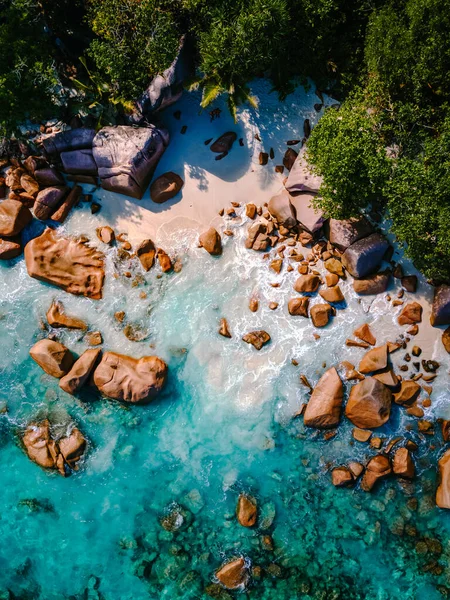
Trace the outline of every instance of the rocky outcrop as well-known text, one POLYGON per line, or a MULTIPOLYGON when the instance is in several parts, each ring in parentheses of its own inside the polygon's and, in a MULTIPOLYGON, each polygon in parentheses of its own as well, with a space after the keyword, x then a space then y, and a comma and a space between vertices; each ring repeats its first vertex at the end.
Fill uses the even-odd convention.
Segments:
POLYGON ((291 204, 294 209, 296 218, 302 227, 312 234, 313 234, 320 230, 326 220, 322 211, 313 207, 314 194, 302 193, 291 197, 291 204))
POLYGON ((21 202, 17 200, 7 199, 0 202, 0 236, 5 237, 15 237, 32 221, 32 215, 29 209, 21 202))
POLYGON ((387 368, 388 352, 387 344, 379 347, 369 350, 364 356, 360 362, 358 370, 362 373, 365 374, 381 370, 387 368))
POLYGON ((374 272, 379 266, 389 246, 387 241, 380 233, 374 233, 355 242, 347 248, 342 256, 342 263, 352 276, 358 278, 362 278, 374 272))
POLYGON ((104 258, 103 254, 88 246, 74 239, 57 236, 54 230, 47 228, 42 235, 30 241, 25 247, 25 258, 28 274, 32 277, 59 287, 72 294, 86 296, 93 299, 100 299, 102 295, 102 289, 104 278, 104 258))
POLYGON ((450 285, 442 285, 435 288, 432 310, 430 318, 431 325, 434 326, 445 325, 450 324, 450 285))
POLYGON ((313 274, 301 275, 295 282, 294 285, 294 290, 299 293, 312 293, 316 291, 319 287, 321 283, 320 276, 313 274))
POLYGON ((438 461, 439 477, 439 483, 436 494, 436 503, 439 508, 450 509, 450 449, 448 449, 438 461))
POLYGON ((354 291, 360 295, 373 295, 383 293, 385 292, 388 286, 391 275, 391 271, 385 271, 360 279, 354 279, 353 284, 354 291))
POLYGON ((149 402, 157 396, 164 386, 167 378, 167 366, 165 362, 156 356, 147 356, 137 359, 112 352, 105 352, 100 363, 94 372, 93 379, 94 383, 102 394, 109 398, 135 404, 144 404, 149 402))
POLYGON ((239 524, 245 527, 252 527, 256 524, 257 518, 257 504, 255 499, 251 497, 246 494, 240 494, 237 504, 236 510, 236 514, 239 524))
POLYGON ((77 129, 74 129, 58 133, 43 140, 43 145, 47 154, 57 154, 63 152, 87 148, 91 148, 93 140, 96 134, 94 129, 75 128, 77 129))
POLYGON ((413 324, 421 322, 422 318, 422 306, 416 302, 406 304, 403 308, 398 318, 399 325, 413 324))
POLYGON ((143 268, 147 272, 150 270, 154 263, 156 254, 156 249, 154 244, 151 239, 147 239, 142 241, 136 249, 136 253, 143 268))
POLYGON ((372 458, 368 463, 361 482, 361 488, 365 491, 371 491, 377 482, 391 474, 392 470, 390 462, 388 457, 380 454, 372 458))
POLYGON ((318 193, 323 181, 322 178, 312 173, 306 159, 306 147, 304 146, 300 151, 291 169, 288 177, 285 183, 285 188, 289 193, 298 192, 306 192, 316 194, 318 193))
POLYGON ((93 349, 89 349, 84 352, 73 365, 70 371, 65 376, 60 379, 59 384, 60 388, 72 395, 79 391, 87 381, 95 366, 101 351, 99 347, 93 349))
POLYGON ((299 316, 308 317, 309 297, 301 297, 299 298, 293 298, 288 301, 288 311, 290 315, 295 316, 299 316))
POLYGON ((288 228, 295 227, 297 223, 295 213, 290 201, 289 194, 283 190, 282 192, 274 196, 269 200, 268 207, 269 212, 276 220, 278 224, 288 228))
POLYGON ((257 351, 261 350, 264 345, 270 341, 270 335, 266 331, 262 330, 256 330, 258 331, 249 332, 242 337, 243 341, 254 346, 257 351))
POLYGON ((144 128, 137 128, 122 125, 111 127, 105 127, 98 132, 93 141, 93 156, 98 168, 98 173, 101 180, 101 184, 104 189, 140 199, 148 185, 159 160, 169 143, 169 136, 166 130, 160 129, 153 125, 144 128))
POLYGON ((185 183, 182 178, 176 173, 169 171, 159 176, 151 183, 150 190, 150 196, 153 202, 160 204, 163 203, 177 195, 185 183))
POLYGON ((304 424, 309 427, 322 428, 333 428, 337 426, 339 422, 343 396, 343 387, 342 382, 335 368, 333 367, 326 371, 322 376, 314 389, 306 408, 304 415, 304 424))
POLYGON ((199 241, 199 245, 205 249, 208 253, 214 256, 221 255, 222 253, 222 245, 221 238, 218 232, 212 226, 210 229, 200 235, 199 241))
POLYGON ((354 218, 343 220, 330 219, 328 224, 329 230, 329 240, 331 244, 343 252, 351 245, 359 240, 368 236, 373 232, 373 228, 369 221, 364 217, 360 218, 354 218))
POLYGON ((39 192, 36 198, 36 201, 33 208, 35 217, 41 220, 48 220, 61 203, 69 188, 66 186, 61 187, 49 187, 39 192))
POLYGON ((352 387, 346 407, 345 414, 353 424, 362 429, 371 429, 381 426, 389 420, 392 398, 392 393, 390 389, 377 380, 371 377, 368 377, 352 387))
POLYGON ((30 350, 30 355, 37 364, 48 374, 57 378, 61 378, 69 372, 74 362, 74 359, 70 351, 61 343, 48 339, 44 339, 37 342, 30 350))
POLYGON ((241 557, 224 564, 220 569, 216 571, 215 575, 218 581, 227 589, 233 590, 236 589, 244 589, 249 580, 249 571, 245 558, 241 557))
POLYGON ((53 301, 47 313, 47 320, 50 325, 55 328, 66 327, 72 329, 87 329, 87 324, 82 320, 75 317, 72 317, 66 314, 62 303, 58 301, 53 301))

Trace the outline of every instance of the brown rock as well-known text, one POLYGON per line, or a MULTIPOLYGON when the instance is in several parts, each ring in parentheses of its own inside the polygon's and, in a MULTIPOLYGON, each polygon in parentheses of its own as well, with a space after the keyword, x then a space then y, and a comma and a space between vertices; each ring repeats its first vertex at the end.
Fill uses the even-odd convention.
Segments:
POLYGON ((249 308, 251 312, 257 312, 257 311, 259 307, 259 302, 257 298, 253 297, 251 297, 249 303, 249 308))
POLYGON ((337 285, 324 290, 319 292, 320 296, 328 303, 339 303, 344 301, 345 299, 339 286, 337 285))
POLYGON ((57 236, 54 230, 47 228, 42 235, 30 241, 25 247, 25 258, 28 274, 32 277, 57 286, 72 294, 85 296, 99 300, 102 296, 102 289, 104 278, 104 267, 103 254, 76 240, 57 236))
POLYGON ((410 453, 407 448, 399 448, 395 453, 393 461, 393 470, 394 474, 403 478, 412 479, 415 473, 415 467, 410 453))
POLYGON ((0 260, 8 260, 18 257, 22 252, 22 246, 20 236, 8 238, 0 238, 0 260))
POLYGON ((259 154, 259 164, 262 166, 267 165, 269 156, 268 153, 264 152, 261 151, 259 154))
POLYGON ((401 283, 403 288, 407 291, 411 293, 415 293, 417 289, 417 286, 418 280, 416 275, 413 275, 409 276, 405 276, 401 278, 401 283))
POLYGON ((15 237, 32 221, 32 215, 29 209, 21 202, 16 200, 7 199, 0 202, 0 237, 15 237))
POLYGON ((47 312, 47 320, 50 325, 55 328, 66 327, 72 329, 87 329, 87 324, 82 320, 75 317, 71 317, 65 314, 64 307, 62 303, 58 301, 53 301, 50 307, 47 312))
POLYGON ((383 272, 375 274, 362 279, 354 279, 353 284, 354 291, 360 295, 373 295, 383 293, 385 292, 388 286, 391 273, 388 271, 383 272))
POLYGON ((269 334, 263 330, 256 330, 258 331, 249 332, 242 337, 243 341, 254 346, 258 351, 262 349, 263 346, 269 342, 271 338, 269 334))
POLYGON ((372 431, 356 428, 354 428, 352 432, 353 438, 358 441, 362 443, 367 443, 372 435, 372 431))
POLYGON ((402 310, 398 318, 398 323, 401 325, 410 324, 414 324, 422 321, 422 307, 418 302, 413 302, 405 305, 402 310))
POLYGON ((325 277, 326 283, 328 287, 332 287, 336 285, 338 283, 339 279, 338 275, 337 275, 333 273, 327 273, 325 277))
POLYGON ((99 366, 95 369, 93 378, 96 386, 106 397, 136 404, 150 403, 162 389, 167 379, 167 366, 165 362, 156 356, 147 356, 137 359, 112 352, 105 352, 99 366))
POLYGON ((123 311, 118 311, 114 313, 114 315, 115 319, 120 323, 122 323, 124 321, 125 317, 125 312, 123 311))
POLYGON ((28 174, 25 173, 21 175, 20 182, 21 187, 30 195, 35 196, 39 191, 39 185, 35 179, 28 174))
POLYGON ((355 336, 371 345, 375 345, 376 343, 376 339, 370 330, 370 328, 368 324, 363 324, 354 331, 355 336))
POLYGON ((353 475, 349 468, 344 466, 340 466, 332 469, 332 482, 335 487, 346 487, 352 485, 354 481, 353 475))
POLYGON ((299 277, 296 281, 294 285, 294 290, 300 293, 311 293, 315 292, 319 288, 321 281, 320 276, 312 274, 304 275, 299 277))
POLYGON ((157 256, 161 269, 164 273, 169 271, 172 270, 172 263, 170 258, 166 252, 160 248, 158 248, 157 252, 157 256))
POLYGON ((361 482, 361 488, 365 491, 371 491, 372 489, 378 481, 388 476, 392 471, 388 457, 381 454, 372 458, 368 463, 361 482))
POLYGON ((394 400, 396 404, 403 405, 413 403, 418 396, 420 392, 421 388, 415 381, 409 380, 403 380, 401 383, 401 387, 399 392, 394 395, 394 400))
POLYGON ((430 317, 430 322, 432 326, 446 325, 450 324, 450 285, 445 285, 443 284, 435 288, 431 314, 430 317))
POLYGON ((42 168, 35 171, 34 175, 39 185, 43 187, 64 186, 65 182, 63 177, 60 172, 56 169, 51 167, 45 167, 47 168, 42 168))
POLYGON ((270 268, 278 274, 281 272, 283 261, 282 259, 275 259, 269 264, 270 268))
POLYGON ((366 342, 354 340, 347 338, 345 343, 346 343, 347 346, 352 347, 368 348, 371 346, 366 342))
POLYGON ((442 342, 446 351, 450 354, 450 327, 449 327, 443 332, 442 337, 442 342))
POLYGON ((172 198, 180 191, 184 184, 183 179, 176 173, 169 171, 156 178, 150 185, 150 196, 153 202, 160 204, 163 203, 172 198))
POLYGON ((360 362, 358 370, 362 373, 365 374, 381 370, 387 368, 388 353, 388 349, 386 343, 385 345, 371 349, 364 356, 360 362))
POLYGON ((96 229, 96 233, 99 240, 106 244, 111 245, 112 245, 115 240, 115 233, 113 229, 109 226, 103 226, 96 229))
POLYGON ((59 452, 56 444, 50 435, 50 425, 47 419, 43 422, 30 424, 27 428, 22 439, 25 449, 30 459, 41 467, 52 469, 56 468, 57 463, 57 459, 59 452))
POLYGON ((215 574, 215 575, 219 582, 227 589, 233 590, 234 589, 244 588, 248 584, 249 576, 248 567, 244 558, 243 557, 225 563, 215 574))
POLYGON ((361 475, 364 470, 364 466, 360 463, 355 461, 353 461, 348 464, 348 467, 355 479, 356 479, 361 475))
POLYGON ((438 462, 439 474, 439 483, 436 494, 436 505, 441 508, 450 509, 450 448, 441 457, 438 462))
POLYGON ((61 438, 58 443, 60 451, 65 461, 72 469, 77 470, 77 464, 84 454, 87 446, 86 440, 78 428, 74 427, 68 437, 61 438))
POLYGON ((371 429, 381 426, 389 420, 392 398, 392 392, 385 386, 377 380, 372 377, 368 377, 352 387, 346 407, 345 414, 353 424, 362 429, 371 429))
POLYGON ((254 219, 256 216, 256 205, 252 203, 248 203, 247 205, 246 203, 246 216, 250 218, 250 219, 254 219))
POLYGON ((100 331, 95 331, 93 332, 88 332, 86 335, 86 339, 89 345, 92 346, 98 346, 102 344, 103 343, 103 339, 100 331))
POLYGON ((237 519, 240 525, 247 527, 252 527, 256 524, 257 518, 257 504, 255 499, 245 494, 240 494, 237 505, 236 512, 237 519))
POLYGON ((234 142, 237 138, 237 133, 230 131, 223 134, 210 146, 210 150, 215 153, 221 153, 230 151, 234 142))
POLYGON ((301 297, 299 298, 293 298, 288 301, 288 310, 290 315, 295 316, 299 316, 308 317, 309 297, 301 297))
POLYGON ((285 168, 289 171, 290 171, 298 155, 298 153, 294 150, 292 148, 288 148, 285 153, 284 157, 283 158, 283 164, 285 168))
POLYGON ((68 374, 60 379, 59 384, 60 388, 72 395, 76 393, 87 381, 96 363, 101 351, 99 348, 86 350, 78 359, 74 364, 68 374))
POLYGON ((297 221, 294 209, 291 203, 289 194, 284 190, 269 200, 268 207, 269 212, 276 220, 278 224, 287 228, 295 227, 297 225, 297 221))
POLYGON ((325 265, 326 270, 333 274, 337 275, 342 278, 344 274, 344 270, 341 261, 335 258, 330 258, 324 262, 324 267, 325 265))
POLYGON ((391 388, 396 388, 399 383, 398 379, 393 369, 389 369, 384 372, 378 373, 372 376, 385 385, 391 388))
POLYGON ((46 220, 50 218, 62 201, 69 189, 67 186, 55 186, 46 188, 38 193, 34 207, 34 214, 37 219, 46 220))
POLYGON ((331 315, 333 311, 332 307, 328 304, 315 304, 310 310, 310 314, 314 327, 325 327, 328 323, 331 315))
POLYGON ((63 345, 58 342, 47 339, 42 339, 35 344, 30 350, 30 354, 34 361, 48 374, 57 378, 61 378, 69 372, 74 362, 74 359, 70 351, 63 345))
POLYGON ((227 338, 231 338, 232 336, 229 330, 228 323, 226 319, 222 318, 220 322, 220 326, 218 332, 222 336, 227 338))
POLYGON ((200 235, 199 241, 200 245, 209 253, 214 256, 222 254, 222 246, 221 239, 219 233, 212 227, 207 231, 200 235))
POLYGON ((147 239, 142 241, 139 245, 136 250, 136 254, 140 261, 142 266, 147 273, 153 265, 155 260, 156 250, 154 244, 151 239, 147 239))
POLYGON ((78 204, 81 195, 82 189, 79 185, 75 185, 70 191, 68 195, 64 199, 61 204, 51 216, 52 220, 63 224, 72 208, 78 204))
POLYGON ((339 422, 343 396, 343 386, 340 378, 335 368, 333 366, 323 374, 312 393, 304 414, 304 424, 309 427, 322 428, 333 428, 337 426, 339 422))

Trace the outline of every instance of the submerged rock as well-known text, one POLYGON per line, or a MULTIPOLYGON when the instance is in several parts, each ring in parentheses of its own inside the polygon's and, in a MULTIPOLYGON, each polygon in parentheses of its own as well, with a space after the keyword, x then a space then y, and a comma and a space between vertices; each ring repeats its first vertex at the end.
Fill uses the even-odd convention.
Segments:
POLYGON ((242 337, 243 341, 254 346, 257 350, 261 350, 264 345, 270 341, 270 335, 266 331, 262 330, 256 330, 258 331, 249 332, 242 337))
POLYGON ((104 258, 103 254, 88 246, 74 239, 57 236, 54 230, 47 228, 42 235, 30 241, 25 247, 25 258, 28 274, 32 277, 57 286, 72 294, 86 296, 93 299, 100 299, 102 295, 102 290, 104 278, 104 258))
POLYGON ((17 200, 7 199, 0 202, 0 236, 7 237, 16 237, 32 220, 32 215, 29 209, 21 202, 17 200))
POLYGON ((95 366, 101 351, 99 348, 87 349, 76 361, 68 373, 60 379, 59 386, 66 392, 73 395, 81 389, 88 379, 95 366))
POLYGON ((244 558, 240 556, 240 558, 232 560, 224 564, 215 574, 218 581, 227 589, 233 590, 243 588, 246 586, 249 580, 249 571, 248 566, 244 558))
POLYGON ((70 351, 61 343, 48 339, 44 339, 37 342, 30 350, 30 354, 34 361, 48 374, 54 377, 61 378, 69 372, 74 362, 74 359, 70 351))
POLYGON ((49 325, 56 328, 66 327, 72 329, 87 329, 87 324, 82 320, 75 317, 70 316, 65 313, 63 304, 58 301, 53 301, 49 309, 46 314, 49 325))
POLYGON ((368 377, 352 387, 346 407, 345 414, 353 424, 362 429, 370 429, 382 426, 389 420, 392 400, 392 393, 390 389, 377 380, 372 377, 368 377))
POLYGON ((111 352, 106 352, 94 372, 93 381, 102 394, 109 398, 137 404, 145 404, 154 399, 162 389, 166 381, 167 375, 167 366, 165 362, 156 356, 145 356, 139 359, 111 352))
POLYGON ((324 428, 335 428, 339 423, 343 397, 343 384, 335 368, 333 367, 326 371, 317 384, 312 393, 304 413, 304 424, 309 427, 324 428))
POLYGON ((350 246, 346 250, 342 256, 342 262, 344 266, 350 273, 353 277, 362 278, 376 270, 380 264, 389 246, 387 241, 380 233, 374 233, 355 242, 350 246))
POLYGON ((200 246, 204 248, 208 253, 214 256, 221 255, 222 253, 222 245, 221 238, 219 234, 215 228, 211 227, 210 229, 200 235, 199 242, 200 246))
POLYGON ((240 494, 237 504, 236 510, 236 514, 239 524, 245 527, 252 527, 256 524, 257 518, 257 504, 255 499, 245 494, 240 494))
POLYGON ((156 178, 151 184, 150 189, 150 194, 152 201, 159 204, 163 203, 177 195, 185 183, 182 178, 176 173, 169 171, 156 178))

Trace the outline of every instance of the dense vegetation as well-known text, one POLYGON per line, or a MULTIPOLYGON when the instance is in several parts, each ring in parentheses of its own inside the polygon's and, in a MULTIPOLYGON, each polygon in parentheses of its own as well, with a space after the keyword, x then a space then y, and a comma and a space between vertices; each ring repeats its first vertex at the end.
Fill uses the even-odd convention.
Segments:
POLYGON ((398 239, 407 244, 407 252, 427 276, 437 281, 450 279, 450 233, 447 227, 450 208, 450 111, 450 12, 445 0, 39 0, 0 0, 0 134, 11 131, 26 118, 39 119, 59 111, 66 120, 71 114, 92 112, 97 119, 114 121, 115 115, 128 110, 155 74, 164 70, 175 57, 182 34, 188 34, 196 51, 197 78, 189 84, 203 88, 203 107, 225 93, 232 114, 241 102, 255 104, 248 83, 259 75, 269 76, 282 98, 310 76, 320 88, 342 101, 340 110, 329 109, 313 132, 309 144, 309 157, 316 170, 325 178, 319 205, 330 215, 341 217, 356 215, 374 202, 387 209, 398 239), (78 88, 80 96, 67 102, 68 89, 78 88))

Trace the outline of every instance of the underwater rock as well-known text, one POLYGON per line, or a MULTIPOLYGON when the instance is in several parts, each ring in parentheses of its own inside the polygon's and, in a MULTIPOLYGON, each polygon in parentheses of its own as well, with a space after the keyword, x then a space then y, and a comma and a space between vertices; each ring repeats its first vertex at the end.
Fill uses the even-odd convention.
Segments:
POLYGON ((182 178, 176 173, 169 171, 159 176, 151 183, 150 190, 150 194, 152 201, 159 204, 163 203, 177 195, 185 183, 182 178))
POLYGON ((200 246, 204 248, 208 253, 214 256, 221 255, 222 253, 222 245, 221 238, 219 234, 215 228, 211 227, 210 229, 200 235, 199 242, 200 246))
POLYGON ((100 363, 94 372, 93 379, 96 386, 106 397, 136 404, 145 404, 154 399, 162 389, 166 381, 167 375, 167 366, 165 362, 156 356, 145 356, 139 359, 111 352, 105 352, 100 363))
POLYGON ((393 471, 395 475, 405 478, 410 479, 414 477, 415 472, 415 468, 413 460, 410 453, 408 449, 403 447, 396 450, 393 461, 393 471))
POLYGON ((387 456, 381 454, 372 458, 368 463, 361 482, 361 488, 365 491, 371 491, 378 481, 388 476, 392 471, 389 459, 387 456))
POLYGON ((22 248, 21 240, 20 236, 14 236, 16 237, 4 238, 0 237, 0 260, 9 260, 15 258, 21 254, 23 249, 22 248))
POLYGON ((220 322, 220 326, 218 332, 222 336, 227 338, 231 338, 232 337, 230 332, 229 329, 227 320, 223 317, 220 322))
POLYGON ((274 196, 269 200, 268 209, 271 215, 275 218, 279 225, 289 228, 295 227, 297 223, 294 210, 290 201, 289 195, 284 189, 282 192, 274 196))
POLYGON ((221 584, 227 589, 233 590, 234 589, 244 588, 247 584, 249 580, 249 571, 248 566, 244 558, 240 557, 224 564, 215 574, 216 577, 221 584))
POLYGON ((358 369, 361 373, 366 374, 384 369, 387 367, 388 355, 388 349, 386 343, 385 345, 371 349, 365 354, 359 364, 359 368, 358 369))
POLYGON ((210 150, 215 153, 222 153, 226 152, 228 153, 231 149, 234 143, 237 138, 237 133, 230 131, 223 134, 214 142, 210 145, 210 150))
POLYGON ((73 395, 85 384, 94 368, 100 354, 101 350, 100 348, 93 348, 85 351, 75 362, 70 371, 60 379, 59 384, 60 388, 66 392, 73 395))
POLYGON ((450 509, 450 449, 448 449, 441 457, 438 462, 439 476, 439 484, 436 493, 436 505, 441 508, 450 509))
POLYGON ((242 337, 243 341, 254 346, 258 351, 261 350, 264 345, 270 341, 270 335, 266 331, 262 330, 256 330, 258 331, 249 332, 242 337))
POLYGON ((161 525, 166 531, 173 532, 177 531, 182 528, 185 523, 186 519, 186 513, 178 506, 172 506, 170 511, 162 517, 160 521, 161 525))
POLYGON ((59 449, 65 461, 71 469, 76 470, 78 469, 77 464, 84 454, 87 445, 86 440, 78 428, 74 427, 69 435, 69 436, 61 438, 58 442, 59 449))
POLYGON ((140 342, 146 339, 149 335, 149 331, 141 326, 140 324, 127 324, 123 330, 124 335, 131 341, 136 342, 140 342))
POLYGON ((310 315, 314 326, 318 328, 325 327, 328 323, 331 315, 334 314, 334 309, 328 304, 315 304, 310 310, 310 315))
POLYGON ((353 284, 354 291, 360 295, 374 295, 379 294, 385 292, 388 286, 391 274, 392 273, 388 270, 360 279, 354 279, 353 284))
POLYGON ((435 288, 432 310, 430 318, 430 322, 432 326, 446 325, 450 323, 450 285, 441 285, 435 288))
POLYGON ((415 381, 411 380, 402 380, 401 385, 400 391, 394 394, 394 401, 396 404, 403 405, 413 403, 418 396, 421 390, 421 387, 415 381))
POLYGON ((48 339, 44 339, 37 342, 30 350, 30 355, 37 364, 48 374, 56 378, 61 378, 69 372, 74 362, 73 354, 61 343, 48 339))
POLYGON ((7 199, 0 202, 0 236, 7 237, 16 237, 32 220, 32 215, 29 209, 21 202, 17 200, 7 199))
POLYGON ((295 282, 294 285, 294 290, 299 293, 312 293, 316 291, 319 287, 321 283, 320 276, 313 274, 301 275, 295 282))
POLYGON ((299 316, 308 317, 308 309, 310 300, 309 297, 302 297, 300 298, 293 298, 288 301, 288 311, 290 315, 295 316, 299 316))
POLYGON ((152 240, 151 239, 147 239, 142 241, 136 249, 136 253, 143 268, 147 273, 151 268, 155 262, 156 249, 152 240))
POLYGON ((372 333, 368 324, 366 323, 364 324, 363 324, 355 330, 354 330, 353 334, 358 338, 366 342, 371 345, 375 345, 376 343, 376 339, 372 333))
POLYGON ((364 217, 360 218, 353 218, 345 220, 330 219, 328 224, 329 230, 329 240, 331 244, 340 250, 344 251, 355 242, 373 233, 373 228, 369 221, 364 217))
POLYGON ((342 263, 352 276, 356 278, 362 278, 372 273, 377 269, 383 259, 384 255, 388 249, 389 244, 385 238, 379 233, 374 233, 355 242, 347 248, 342 256, 342 263))
POLYGON ((169 142, 168 132, 153 125, 137 128, 129 126, 120 125, 116 126, 105 127, 98 132, 93 141, 93 156, 97 165, 102 187, 107 190, 136 198, 141 199, 157 165, 169 142))
POLYGON ((326 302, 331 303, 339 303, 345 300, 344 296, 338 284, 325 290, 320 291, 319 294, 326 302))
POLYGON ((300 151, 293 164, 288 177, 285 183, 286 190, 291 193, 296 192, 307 192, 317 194, 323 181, 322 177, 313 174, 306 160, 306 147, 304 146, 300 151))
POLYGON ((240 494, 237 504, 236 510, 236 514, 239 524, 245 527, 252 527, 256 524, 257 518, 257 504, 255 499, 245 494, 240 494))
POLYGON ((392 393, 390 389, 377 380, 372 377, 368 377, 352 387, 346 407, 345 414, 353 424, 362 429, 371 429, 381 426, 389 420, 392 398, 392 393))
POLYGON ((398 318, 399 325, 413 324, 421 322, 422 318, 422 306, 416 302, 406 304, 403 308, 398 318))
POLYGON ((67 193, 69 189, 67 186, 53 186, 40 191, 36 197, 36 201, 33 208, 35 217, 40 220, 46 220, 50 218, 52 214, 60 204, 62 200, 67 193))
POLYGON ((25 258, 28 274, 32 277, 59 287, 70 293, 77 295, 83 295, 93 299, 100 299, 102 295, 102 289, 104 278, 104 254, 74 239, 57 236, 54 230, 47 228, 42 235, 31 240, 25 247, 25 258))
POLYGON ((87 324, 82 320, 75 317, 71 317, 65 313, 63 304, 59 301, 53 301, 51 305, 46 314, 47 320, 50 326, 57 328, 66 327, 72 329, 80 329, 84 330, 87 329, 87 324))
POLYGON ((304 413, 304 424, 309 427, 322 428, 334 428, 339 424, 343 395, 343 384, 335 368, 333 366, 324 373, 315 387, 312 393, 304 413))
POLYGON ((332 484, 336 487, 346 487, 352 485, 354 481, 353 475, 349 468, 344 466, 340 466, 332 469, 332 484))

